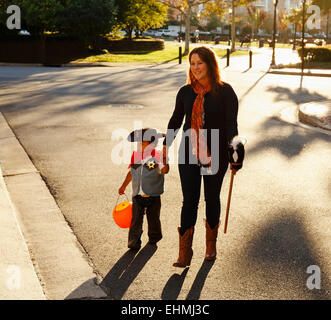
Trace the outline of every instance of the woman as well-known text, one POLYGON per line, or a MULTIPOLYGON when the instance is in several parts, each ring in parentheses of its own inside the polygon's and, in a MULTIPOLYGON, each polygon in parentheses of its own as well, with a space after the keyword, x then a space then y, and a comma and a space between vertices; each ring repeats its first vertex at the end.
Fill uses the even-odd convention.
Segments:
POLYGON ((189 55, 189 61, 190 65, 187 84, 180 89, 177 95, 175 109, 169 123, 166 137, 164 141, 163 152, 164 162, 168 160, 168 151, 185 116, 185 121, 183 129, 183 135, 179 149, 179 169, 183 198, 183 203, 181 211, 181 225, 178 229, 179 237, 179 258, 173 265, 177 267, 184 267, 189 266, 193 255, 192 244, 195 223, 196 224, 202 177, 204 182, 204 193, 206 205, 206 249, 205 260, 212 260, 216 259, 216 240, 219 226, 220 212, 220 194, 223 178, 228 167, 228 148, 232 138, 238 134, 237 127, 238 98, 230 85, 221 81, 215 51, 203 46, 194 48, 189 55))

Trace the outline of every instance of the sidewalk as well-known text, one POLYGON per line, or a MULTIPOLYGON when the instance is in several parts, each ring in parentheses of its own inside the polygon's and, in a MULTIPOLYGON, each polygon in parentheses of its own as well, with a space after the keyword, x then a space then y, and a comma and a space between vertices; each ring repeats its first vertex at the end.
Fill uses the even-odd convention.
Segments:
MULTIPOLYGON (((275 74, 288 75, 292 75, 301 76, 302 72, 301 73, 301 69, 295 68, 272 68, 274 69, 270 69, 269 73, 275 74)), ((306 76, 326 77, 331 77, 331 70, 329 69, 304 69, 303 75, 306 76)))
POLYGON ((19 142, 11 130, 2 114, 0 112, 0 213, 1 217, 0 236, 0 252, 1 256, 0 267, 0 299, 12 299, 35 300, 46 299, 55 300, 72 299, 105 298, 106 294, 96 284, 96 276, 84 251, 66 221, 43 180, 19 142))
MULTIPOLYGON (((33 266, 27 246, 16 217, 16 212, 9 195, 4 181, 2 171, 0 166, 0 213, 1 219, 0 230, 0 253, 1 257, 0 264, 0 300, 44 300, 45 296, 33 266)), ((0 131, 0 139, 7 139, 3 137, 0 131)))

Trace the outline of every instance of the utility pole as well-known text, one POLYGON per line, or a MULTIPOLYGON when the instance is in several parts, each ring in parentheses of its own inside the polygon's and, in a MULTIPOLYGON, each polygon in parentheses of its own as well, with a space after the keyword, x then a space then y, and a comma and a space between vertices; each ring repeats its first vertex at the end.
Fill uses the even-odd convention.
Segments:
POLYGON ((275 53, 276 35, 276 9, 278 4, 278 0, 273 0, 274 7, 274 11, 273 32, 273 38, 272 45, 273 49, 272 56, 271 67, 276 65, 275 58, 275 53))
POLYGON ((231 20, 232 18, 231 27, 231 52, 234 52, 235 50, 235 42, 236 38, 235 27, 235 7, 234 0, 232 0, 232 15, 231 20))
POLYGON ((304 50, 305 44, 304 40, 305 26, 305 8, 306 0, 302 0, 303 7, 302 12, 302 44, 301 63, 301 71, 302 75, 304 71, 304 50))

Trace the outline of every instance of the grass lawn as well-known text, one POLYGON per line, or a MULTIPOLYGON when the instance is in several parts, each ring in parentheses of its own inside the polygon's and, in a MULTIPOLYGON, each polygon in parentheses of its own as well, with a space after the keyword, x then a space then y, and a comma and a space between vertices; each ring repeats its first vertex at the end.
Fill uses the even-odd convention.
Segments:
MULTIPOLYGON (((94 55, 92 55, 83 59, 78 59, 71 62, 104 62, 119 63, 136 62, 159 63, 164 63, 172 61, 178 59, 179 53, 179 46, 177 45, 166 44, 165 49, 163 50, 148 52, 150 51, 128 52, 116 52, 94 55)), ((226 55, 226 50, 220 49, 215 49, 217 56, 221 58, 226 55)), ((246 55, 249 53, 246 51, 237 51, 233 53, 232 52, 231 56, 242 55, 246 55)), ((183 56, 183 61, 187 60, 188 56, 183 56)), ((181 49, 184 51, 184 44, 181 49)))
MULTIPOLYGON (((259 43, 256 41, 254 41, 250 43, 243 43, 242 47, 259 47, 259 43)), ((292 44, 280 43, 276 43, 276 48, 292 48, 293 46, 292 44)), ((203 43, 208 44, 214 44, 214 42, 208 41, 201 41, 202 45, 203 43)), ((224 45, 228 45, 228 42, 226 41, 222 41, 218 44, 224 45)), ((267 41, 264 42, 264 47, 269 47, 269 45, 267 41)), ((241 44, 241 42, 237 42, 236 40, 235 44, 236 46, 240 46, 241 44)))

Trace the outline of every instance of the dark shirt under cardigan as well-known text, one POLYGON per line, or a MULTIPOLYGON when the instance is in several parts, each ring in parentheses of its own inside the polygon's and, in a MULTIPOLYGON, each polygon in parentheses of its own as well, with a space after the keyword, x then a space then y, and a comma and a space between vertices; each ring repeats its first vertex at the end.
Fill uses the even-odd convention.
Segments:
MULTIPOLYGON (((232 87, 228 84, 223 82, 223 85, 219 85, 219 89, 216 95, 209 92, 205 95, 204 110, 204 129, 219 129, 219 143, 220 159, 227 162, 227 146, 234 136, 238 135, 237 125, 238 103, 238 98, 232 87)), ((185 122, 183 128, 184 131, 191 128, 191 118, 193 105, 197 95, 194 91, 191 85, 184 85, 179 91, 176 98, 176 105, 172 116, 168 124, 168 129, 178 130, 181 126, 185 115, 185 122)), ((163 145, 171 146, 175 136, 167 131, 167 135, 164 140, 163 145)), ((207 144, 209 148, 211 147, 210 140, 210 130, 208 130, 207 140, 207 144)))

